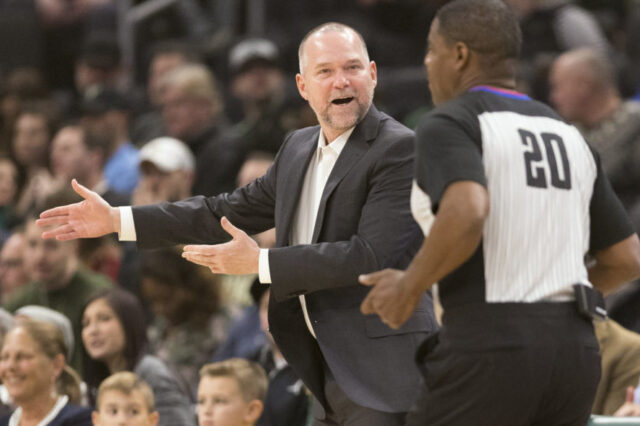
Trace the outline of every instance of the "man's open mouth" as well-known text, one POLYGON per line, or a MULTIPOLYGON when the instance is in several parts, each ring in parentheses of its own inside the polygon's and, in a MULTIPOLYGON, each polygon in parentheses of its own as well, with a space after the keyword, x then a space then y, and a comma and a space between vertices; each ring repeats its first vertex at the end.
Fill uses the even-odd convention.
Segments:
POLYGON ((341 98, 335 99, 331 101, 333 104, 340 105, 348 104, 350 102, 355 98, 352 97, 343 97, 345 98, 341 98))

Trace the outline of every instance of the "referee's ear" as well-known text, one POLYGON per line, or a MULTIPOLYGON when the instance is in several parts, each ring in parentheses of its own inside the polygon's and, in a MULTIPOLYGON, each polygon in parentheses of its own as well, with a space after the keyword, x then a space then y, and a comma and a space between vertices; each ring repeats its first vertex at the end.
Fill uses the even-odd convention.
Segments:
POLYGON ((455 67, 457 71, 461 72, 465 71, 469 69, 471 64, 471 56, 476 54, 470 50, 466 43, 459 41, 455 43, 454 47, 455 53, 455 67))

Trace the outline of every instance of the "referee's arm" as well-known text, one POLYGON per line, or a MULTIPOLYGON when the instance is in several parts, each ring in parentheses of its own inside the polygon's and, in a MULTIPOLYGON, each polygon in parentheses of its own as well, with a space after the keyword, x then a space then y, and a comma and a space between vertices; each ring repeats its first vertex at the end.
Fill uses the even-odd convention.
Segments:
POLYGON ((598 251, 593 254, 595 261, 588 269, 589 277, 589 281, 605 295, 609 293, 621 284, 628 282, 640 277, 640 241, 637 234, 633 234, 625 239, 604 249, 598 251))
POLYGON ((602 168, 600 157, 597 152, 590 147, 593 156, 596 164, 597 172, 589 208, 590 224, 590 230, 589 253, 594 260, 593 264, 588 265, 589 281, 605 295, 613 290, 618 286, 637 278, 640 276, 640 242, 637 234, 622 204, 613 190, 607 177, 602 168))
POLYGON ((424 239, 423 244, 406 271, 388 269, 361 276, 360 281, 364 285, 374 286, 361 305, 361 311, 365 314, 377 313, 385 323, 396 329, 405 322, 414 310, 422 294, 436 282, 456 269, 471 257, 481 241, 484 223, 489 213, 490 204, 489 195, 485 187, 475 181, 458 181, 448 185, 439 204, 438 211, 428 236, 424 239))

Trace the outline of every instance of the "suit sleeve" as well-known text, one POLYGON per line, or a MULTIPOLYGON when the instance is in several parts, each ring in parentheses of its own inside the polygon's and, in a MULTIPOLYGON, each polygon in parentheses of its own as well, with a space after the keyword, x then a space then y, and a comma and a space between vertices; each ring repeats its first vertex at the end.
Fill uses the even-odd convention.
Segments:
POLYGON ((269 262, 272 281, 271 290, 276 300, 281 301, 287 298, 315 291, 348 286, 358 286, 358 275, 389 267, 405 267, 422 240, 422 235, 411 216, 409 203, 413 166, 413 133, 407 132, 399 140, 397 135, 395 141, 378 141, 387 148, 377 153, 378 159, 368 171, 366 199, 361 209, 357 229, 350 238, 346 240, 269 249, 269 262))
MULTIPOLYGON (((273 228, 275 223, 274 219, 276 176, 280 157, 279 154, 265 175, 251 183, 230 193, 225 193, 212 197, 197 196, 174 203, 162 203, 132 208, 137 238, 137 247, 142 248, 152 248, 180 244, 214 244, 227 241, 231 237, 221 228, 220 221, 223 216, 227 217, 233 225, 252 235, 273 228)), ((286 139, 282 149, 286 145, 286 139)))

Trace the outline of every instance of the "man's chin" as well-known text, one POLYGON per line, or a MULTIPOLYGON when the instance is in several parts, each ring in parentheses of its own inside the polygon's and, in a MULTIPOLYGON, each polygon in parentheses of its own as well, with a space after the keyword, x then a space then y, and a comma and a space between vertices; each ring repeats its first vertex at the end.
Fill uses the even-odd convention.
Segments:
POLYGON ((339 115, 330 115, 328 122, 334 129, 340 129, 345 131, 355 126, 360 120, 359 114, 354 113, 347 115, 343 114, 339 115))

